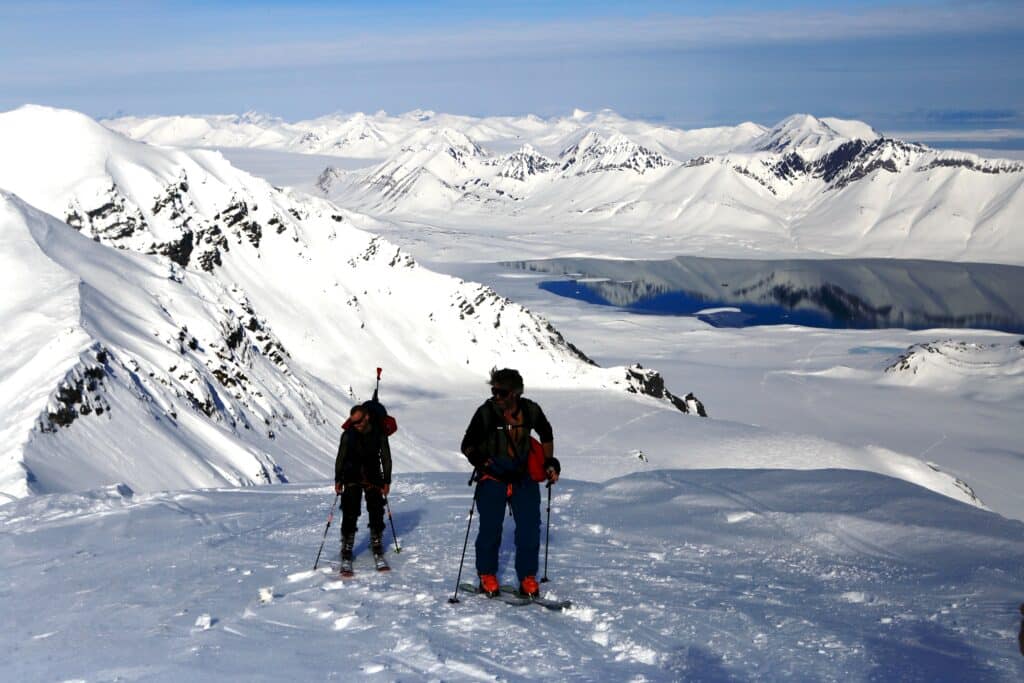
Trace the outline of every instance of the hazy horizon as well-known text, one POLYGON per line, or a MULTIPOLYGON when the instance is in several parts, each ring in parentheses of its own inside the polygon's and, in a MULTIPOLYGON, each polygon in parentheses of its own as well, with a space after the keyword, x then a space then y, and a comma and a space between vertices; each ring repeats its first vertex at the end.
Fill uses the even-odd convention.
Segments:
POLYGON ((646 0, 621 7, 612 2, 492 3, 482 8, 468 2, 344 4, 316 0, 194 3, 55 2, 0 7, 0 110, 31 103, 75 109, 96 117, 263 112, 292 121, 337 112, 404 112, 417 109, 476 116, 512 115, 566 116, 575 108, 591 111, 609 108, 626 117, 682 128, 734 125, 748 120, 768 126, 797 112, 861 120, 886 133, 918 132, 940 145, 944 139, 1018 147, 1024 136, 1024 4, 1007 0, 922 2, 912 0, 830 1, 785 0, 763 10, 762 3, 646 0))

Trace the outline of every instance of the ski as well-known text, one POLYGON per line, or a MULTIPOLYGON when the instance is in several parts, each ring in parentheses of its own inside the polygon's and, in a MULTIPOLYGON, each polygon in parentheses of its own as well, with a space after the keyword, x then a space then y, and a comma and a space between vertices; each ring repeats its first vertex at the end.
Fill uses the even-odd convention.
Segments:
MULTIPOLYGON (((524 606, 530 604, 531 600, 500 592, 493 599, 498 600, 506 604, 516 606, 524 606)), ((477 585, 465 582, 459 584, 459 589, 464 592, 485 597, 492 597, 487 595, 477 585)))
POLYGON ((521 594, 516 586, 502 585, 500 590, 502 595, 509 595, 524 600, 553 611, 561 611, 572 607, 572 602, 568 600, 552 600, 541 596, 531 597, 521 594))

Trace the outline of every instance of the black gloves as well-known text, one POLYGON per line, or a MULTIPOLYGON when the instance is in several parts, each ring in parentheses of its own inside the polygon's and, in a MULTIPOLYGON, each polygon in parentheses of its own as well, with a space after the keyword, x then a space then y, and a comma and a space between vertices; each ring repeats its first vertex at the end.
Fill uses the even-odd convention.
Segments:
POLYGON ((486 462, 486 457, 475 450, 477 449, 468 449, 464 453, 465 456, 474 467, 478 469, 482 467, 486 462))
POLYGON ((544 460, 544 469, 554 469, 555 472, 560 475, 561 471, 560 463, 557 458, 553 457, 544 460))

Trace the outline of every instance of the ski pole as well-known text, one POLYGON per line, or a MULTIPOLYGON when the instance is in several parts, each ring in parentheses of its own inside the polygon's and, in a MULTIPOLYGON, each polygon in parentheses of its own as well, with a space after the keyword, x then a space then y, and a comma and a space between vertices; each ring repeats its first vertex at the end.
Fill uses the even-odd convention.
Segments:
POLYGON ((382 372, 382 368, 378 367, 376 370, 376 384, 375 389, 373 395, 373 401, 378 402, 379 386, 382 372))
MULTIPOLYGON (((463 567, 466 550, 468 545, 468 541, 478 489, 478 485, 474 490, 474 494, 469 515, 463 549, 453 596, 448 601, 449 604, 456 604, 460 602, 457 596, 461 579, 461 574, 463 567)), ((471 477, 470 482, 472 485, 473 477, 471 477)), ((474 477, 477 469, 474 469, 474 477)))
POLYGON ((547 485, 547 515, 545 541, 545 550, 544 573, 540 583, 544 583, 550 581, 547 575, 548 557, 548 552, 550 532, 551 499, 552 483, 549 481, 547 485))
POLYGON ((323 537, 320 547, 318 551, 314 565, 314 572, 317 568, 318 564, 326 539, 329 528, 333 520, 335 506, 337 505, 340 494, 336 494, 334 501, 332 502, 323 537))
POLYGON ((391 510, 389 502, 387 497, 385 495, 384 499, 389 521, 392 531, 393 537, 395 544, 395 550, 396 554, 401 552, 401 550, 395 529, 391 510))

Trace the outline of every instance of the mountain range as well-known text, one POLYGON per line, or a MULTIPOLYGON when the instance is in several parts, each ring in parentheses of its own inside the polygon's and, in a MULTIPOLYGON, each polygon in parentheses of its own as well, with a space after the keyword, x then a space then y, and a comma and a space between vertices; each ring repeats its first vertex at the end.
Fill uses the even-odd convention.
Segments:
POLYGON ((585 232, 599 242, 605 255, 640 257, 687 254, 733 256, 740 249, 753 256, 877 256, 1021 264, 1024 260, 1024 235, 1019 218, 1024 212, 1024 163, 929 147, 884 136, 863 122, 796 114, 770 128, 752 123, 708 129, 682 130, 627 119, 608 111, 548 119, 533 116, 477 118, 417 111, 398 116, 357 114, 337 115, 296 123, 251 114, 240 116, 121 118, 103 122, 133 138, 164 144, 274 149, 349 157, 348 163, 322 169, 314 185, 320 193, 344 206, 392 220, 471 229, 475 226, 535 226, 548 234, 585 232), (365 159, 366 167, 351 169, 351 157, 365 159), (627 239, 638 232, 653 239, 627 239))

